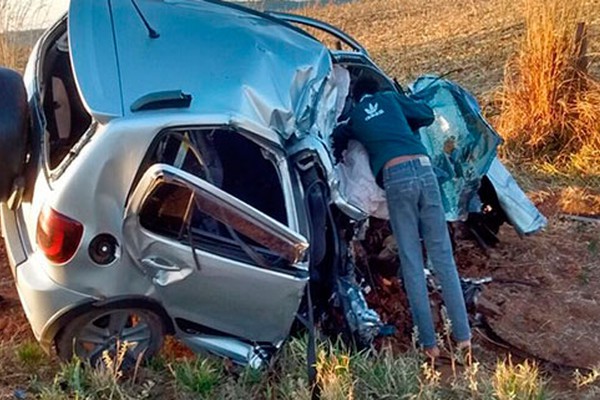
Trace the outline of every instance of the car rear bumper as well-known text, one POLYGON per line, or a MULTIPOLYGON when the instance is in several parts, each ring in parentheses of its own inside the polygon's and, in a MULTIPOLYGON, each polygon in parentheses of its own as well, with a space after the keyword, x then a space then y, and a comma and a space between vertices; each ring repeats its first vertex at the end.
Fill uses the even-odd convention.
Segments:
POLYGON ((4 203, 0 203, 0 223, 1 235, 4 239, 6 249, 6 253, 13 277, 16 279, 15 270, 15 266, 24 262, 27 258, 23 245, 23 241, 20 236, 20 230, 18 225, 16 213, 10 210, 4 203))
POLYGON ((55 334, 61 328, 56 322, 67 313, 83 304, 87 304, 94 300, 91 296, 70 290, 58 284, 51 279, 45 271, 49 267, 41 255, 34 253, 27 254, 14 213, 10 211, 2 204, 2 228, 8 261, 22 306, 36 338, 46 350, 49 350, 55 334))
POLYGON ((16 267, 16 285, 20 300, 27 318, 29 321, 36 339, 47 348, 53 340, 56 329, 53 324, 63 315, 82 304, 86 304, 96 299, 87 295, 70 290, 55 283, 44 271, 45 264, 35 255, 16 267))

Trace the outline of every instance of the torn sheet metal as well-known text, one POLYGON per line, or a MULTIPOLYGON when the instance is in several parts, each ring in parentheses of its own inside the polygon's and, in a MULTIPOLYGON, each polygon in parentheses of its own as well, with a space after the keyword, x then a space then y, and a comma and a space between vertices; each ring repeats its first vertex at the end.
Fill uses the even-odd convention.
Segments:
MULTIPOLYGON (((187 265, 180 269, 171 271, 165 270, 157 270, 155 274, 152 278, 153 283, 160 286, 165 287, 174 283, 185 280, 187 277, 191 275, 193 271, 192 267, 187 265)), ((145 260, 141 260, 142 264, 145 260)))
POLYGON ((496 148, 501 142, 501 138, 486 121, 481 114, 480 109, 474 97, 461 87, 449 81, 430 76, 424 76, 417 79, 412 85, 413 97, 423 101, 433 109, 435 116, 434 123, 420 130, 421 139, 433 161, 433 166, 440 183, 442 198, 447 221, 465 220, 470 211, 478 211, 477 193, 481 179, 486 173, 496 154, 496 148))
POLYGON ((362 291, 360 287, 356 282, 354 276, 344 276, 337 279, 337 295, 345 314, 345 318, 349 326, 351 332, 356 336, 363 346, 371 344, 378 334, 383 324, 377 312, 369 308, 362 291))
POLYGON ((531 201, 521 189, 510 173, 502 163, 495 157, 486 175, 495 189, 500 204, 506 215, 509 221, 520 235, 529 235, 537 232, 544 228, 547 224, 547 220, 539 211, 531 201))
POLYGON ((101 120, 132 114, 131 106, 136 100, 153 93, 176 90, 191 95, 192 101, 188 111, 195 114, 223 116, 246 127, 259 125, 274 133, 268 139, 272 141, 310 134, 321 137, 332 130, 336 122, 337 87, 332 77, 332 62, 328 49, 312 37, 274 19, 248 13, 219 3, 184 0, 139 0, 138 4, 160 37, 156 39, 150 38, 132 3, 128 1, 114 1, 109 8, 107 0, 73 0, 71 6, 69 25, 71 36, 71 53, 76 69, 76 77, 84 100, 94 117, 104 116, 101 120), (98 37, 102 34, 104 40, 80 40, 98 37), (112 58, 95 56, 99 54, 112 54, 112 58), (95 12, 102 5, 103 14, 95 12), (97 82, 100 71, 102 86, 97 82), (97 91, 100 86, 111 89, 97 91), (108 64, 110 73, 104 72, 108 64))

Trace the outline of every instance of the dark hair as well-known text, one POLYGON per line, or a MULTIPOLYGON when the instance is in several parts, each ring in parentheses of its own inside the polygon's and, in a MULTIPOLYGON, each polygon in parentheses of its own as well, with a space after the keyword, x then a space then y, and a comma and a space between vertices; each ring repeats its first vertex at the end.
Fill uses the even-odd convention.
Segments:
POLYGON ((380 87, 379 82, 375 79, 371 77, 363 77, 355 82, 352 93, 354 100, 358 102, 364 95, 369 94, 373 94, 379 91, 380 87))

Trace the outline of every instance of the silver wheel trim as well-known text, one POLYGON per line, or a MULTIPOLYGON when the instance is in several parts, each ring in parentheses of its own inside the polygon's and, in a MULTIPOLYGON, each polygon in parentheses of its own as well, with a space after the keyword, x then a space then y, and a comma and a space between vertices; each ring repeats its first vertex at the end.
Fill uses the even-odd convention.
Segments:
POLYGON ((145 314, 135 310, 112 310, 98 316, 80 328, 74 338, 74 353, 81 358, 96 362, 106 350, 112 356, 116 354, 121 346, 127 346, 126 358, 133 358, 134 362, 145 353, 149 347, 152 340, 152 330, 145 314))

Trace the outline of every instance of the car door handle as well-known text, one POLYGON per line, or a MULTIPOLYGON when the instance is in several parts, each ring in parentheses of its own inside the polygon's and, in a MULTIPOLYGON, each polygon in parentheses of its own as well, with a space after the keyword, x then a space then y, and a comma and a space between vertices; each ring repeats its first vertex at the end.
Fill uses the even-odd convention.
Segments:
POLYGON ((180 267, 165 259, 160 257, 148 257, 141 260, 141 263, 145 266, 152 269, 166 271, 180 271, 181 269, 180 267))

